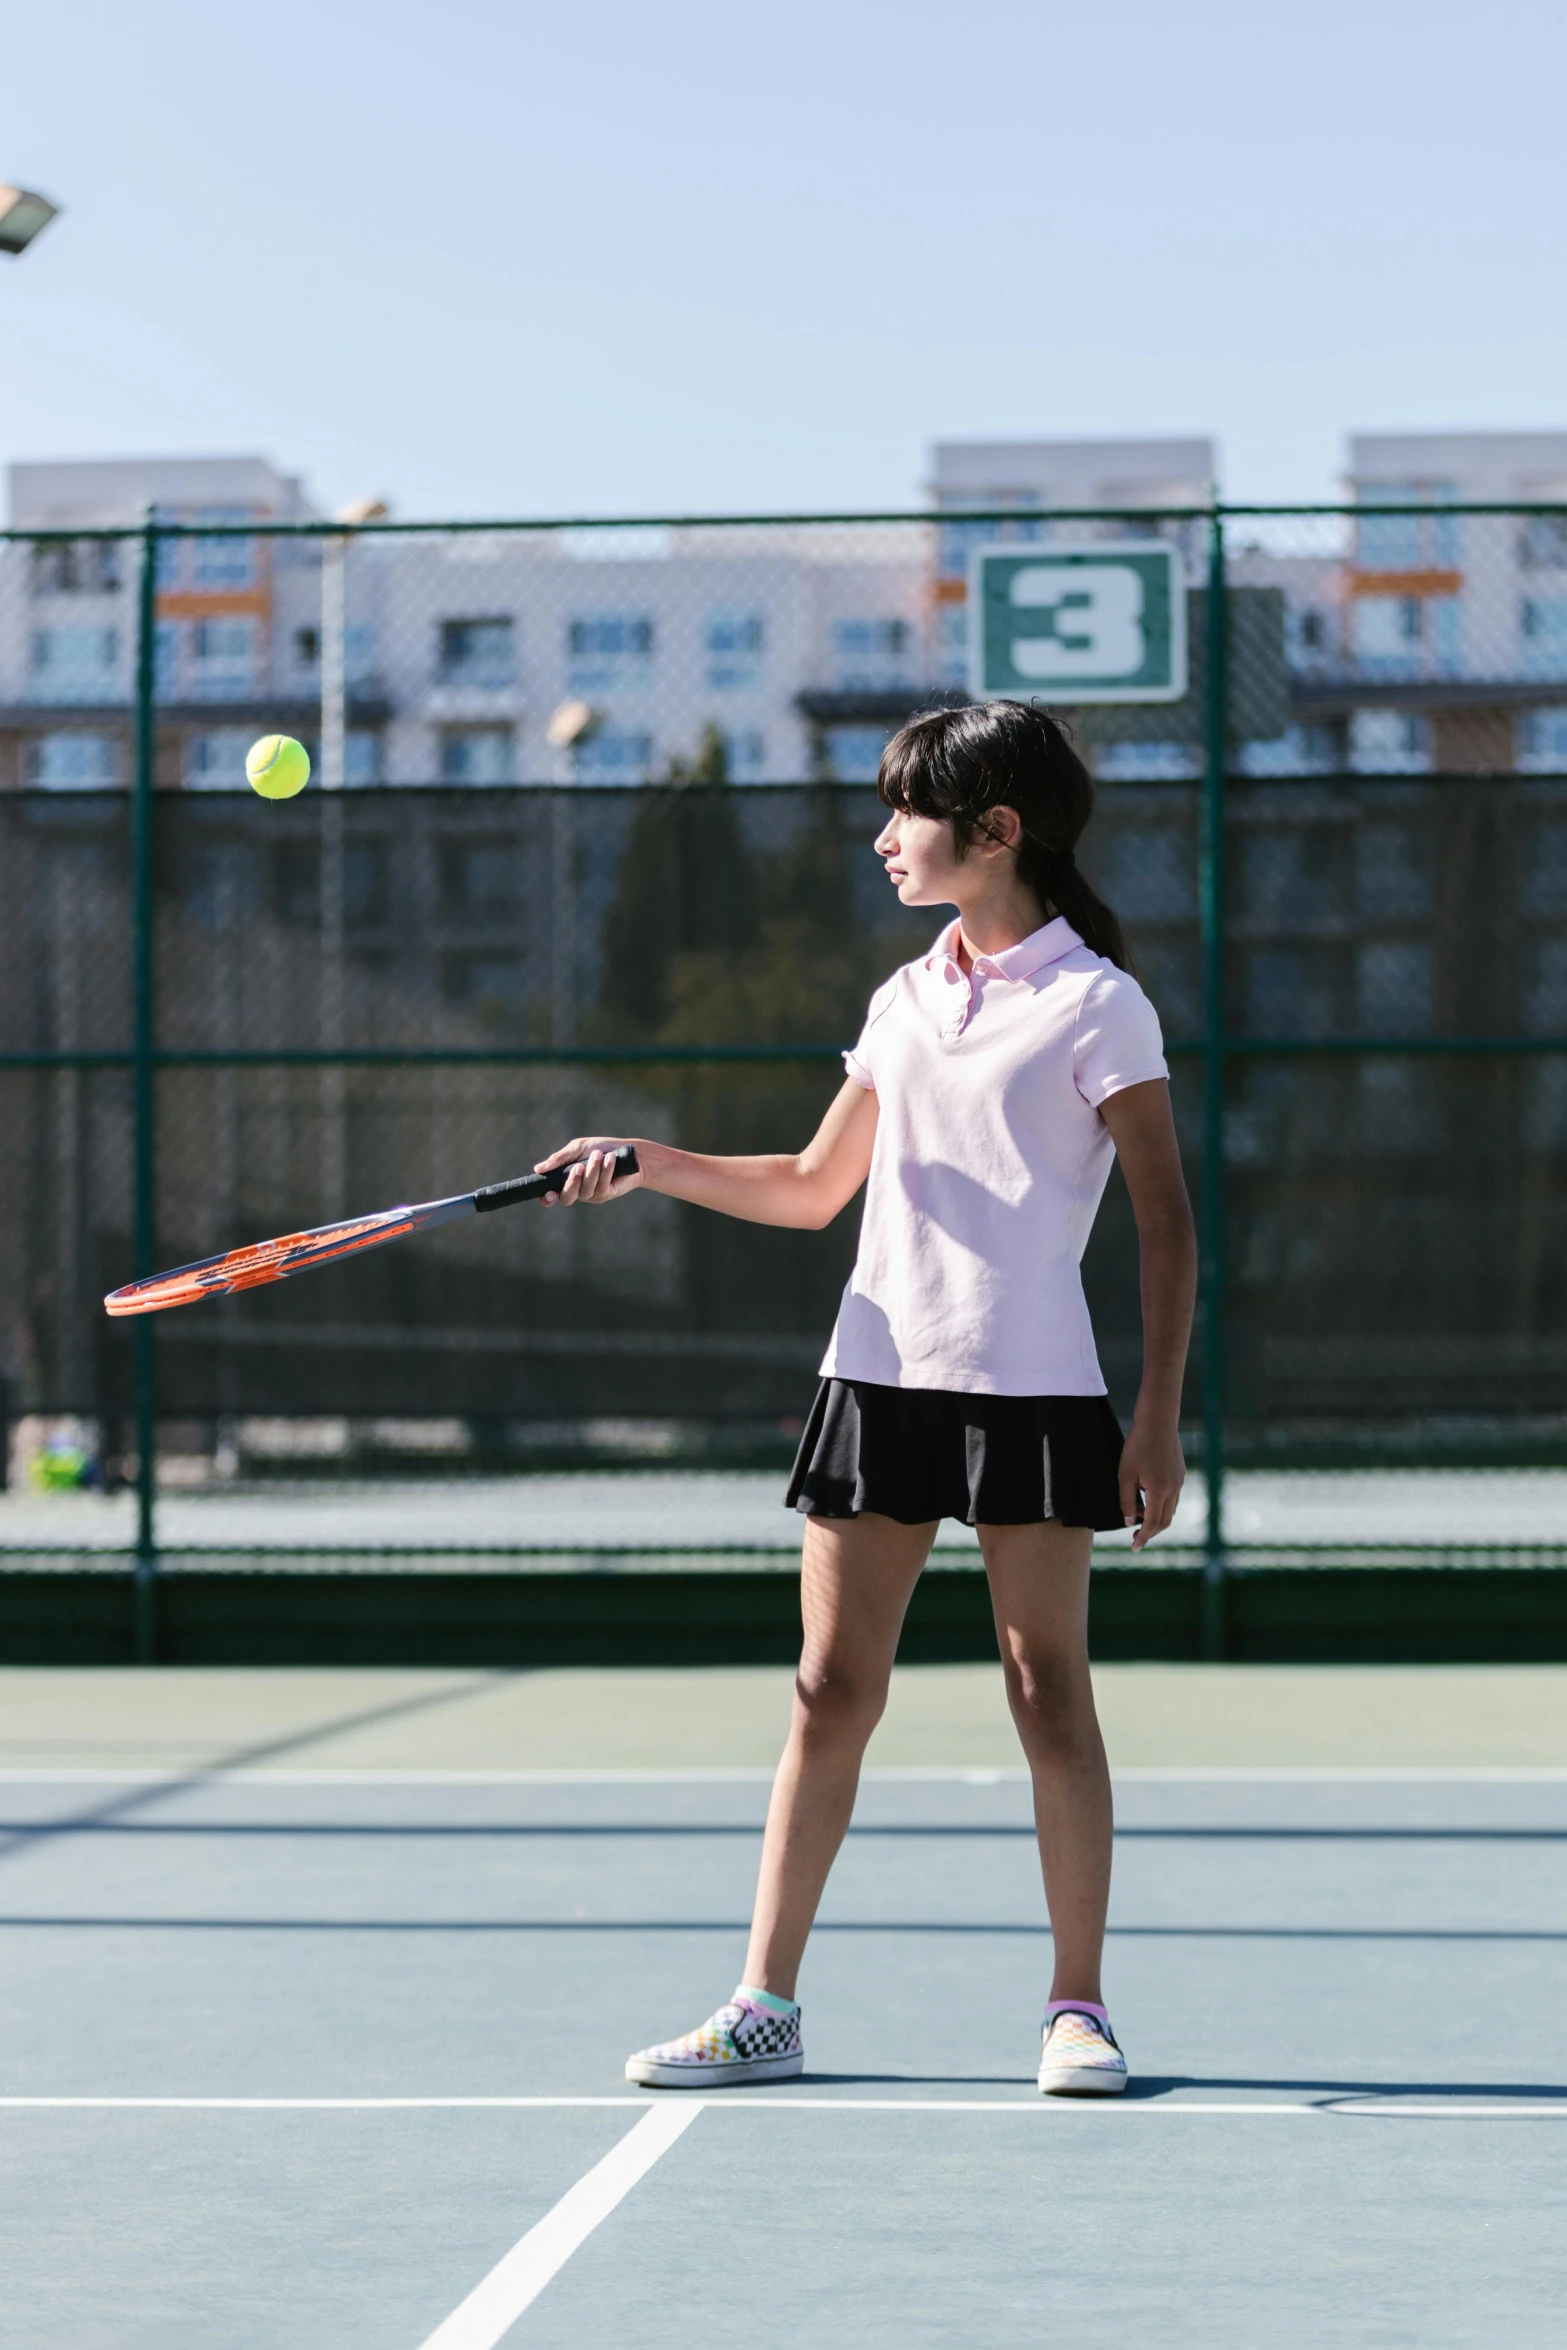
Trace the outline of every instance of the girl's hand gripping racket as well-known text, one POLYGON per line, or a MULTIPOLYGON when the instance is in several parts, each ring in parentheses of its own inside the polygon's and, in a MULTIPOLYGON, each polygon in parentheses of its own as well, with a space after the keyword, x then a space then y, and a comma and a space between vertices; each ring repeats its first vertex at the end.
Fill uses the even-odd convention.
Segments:
MULTIPOLYGON (((243 1247, 117 1288, 103 1300, 108 1314, 118 1317, 154 1312, 271 1283, 468 1215, 484 1213, 559 1191, 569 1169, 562 1168, 489 1185, 469 1194, 418 1205, 407 1205, 243 1247)), ((616 1179, 639 1172, 635 1149, 628 1143, 611 1152, 616 1179)))

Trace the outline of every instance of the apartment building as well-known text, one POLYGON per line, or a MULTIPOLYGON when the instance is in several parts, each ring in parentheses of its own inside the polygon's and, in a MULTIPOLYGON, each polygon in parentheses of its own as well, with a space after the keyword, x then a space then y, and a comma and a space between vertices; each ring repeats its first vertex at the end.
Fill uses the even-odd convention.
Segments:
POLYGON ((1520 515, 1507 507, 1567 499, 1567 434, 1354 435, 1347 446, 1346 489, 1355 511, 1348 521, 1301 518, 1232 528, 1232 579, 1279 587, 1285 597, 1293 724, 1278 741, 1244 746, 1241 763, 1254 773, 1567 772, 1567 514, 1520 515), (1465 504, 1497 506, 1492 514, 1453 511, 1465 504))
MULTIPOLYGON (((344 558, 347 783, 632 783, 694 758, 709 731, 719 734, 733 781, 856 778, 880 751, 834 721, 830 696, 874 687, 910 706, 929 682, 930 533, 920 523, 879 529, 392 533, 354 538, 344 558), (571 700, 588 701, 596 724, 569 754, 550 746, 550 717, 571 700)), ((191 788, 238 788, 246 745, 265 729, 318 738, 322 682, 323 539, 204 534, 199 525, 319 519, 299 484, 258 458, 13 465, 10 480, 11 527, 61 532, 133 525, 149 510, 197 529, 163 545, 157 592, 158 782, 191 788)), ((0 784, 90 788, 125 780, 135 660, 135 548, 82 536, 0 549, 0 784)))
POLYGON ((860 743, 836 729, 817 697, 870 681, 896 690, 906 711, 927 682, 928 534, 916 526, 890 531, 762 532, 735 530, 618 533, 607 544, 590 534, 483 534, 360 545, 352 553, 348 602, 375 642, 390 704, 382 770, 389 781, 632 783, 692 759, 709 730, 720 736, 731 781, 797 780, 820 774, 853 781, 864 766, 860 743), (572 751, 550 747, 550 717, 568 701, 586 702, 597 723, 572 751))
MULTIPOLYGON (((976 544, 1155 534, 1177 543, 1196 606, 1206 581, 1206 526, 1188 518, 1212 499, 1218 457, 1211 439, 937 442, 928 486, 931 520, 903 525, 374 534, 353 540, 346 557, 345 778, 350 784, 616 783, 668 773, 716 730, 734 782, 871 778, 885 737, 913 707, 967 690, 967 569, 976 544), (565 701, 587 701, 594 728, 571 752, 551 747, 549 721, 565 701)), ((1567 769, 1567 517, 1458 514, 1454 505, 1567 499, 1567 434, 1357 435, 1347 446, 1352 515, 1232 521, 1229 578, 1250 597, 1232 657, 1240 767, 1258 775, 1567 769)), ((157 592, 158 778, 166 786, 238 788, 247 743, 271 728, 318 738, 322 680, 322 540, 202 533, 165 543, 157 592)), ((125 780, 135 653, 134 550, 111 541, 65 537, 0 549, 0 784, 90 788, 125 780)), ((300 482, 256 457, 22 464, 11 468, 11 526, 68 533, 135 523, 149 509, 191 525, 318 519, 300 482)), ((1130 781, 1195 773, 1201 757, 1199 717, 1190 709, 1163 734, 1149 714, 1091 741, 1101 774, 1130 781)))
POLYGON ((1356 711, 1362 740, 1373 722, 1385 729, 1384 753, 1442 771, 1519 768, 1560 772, 1567 764, 1567 514, 1526 516, 1444 513, 1450 504, 1546 503, 1567 499, 1567 433, 1510 433, 1358 436, 1349 442, 1349 485, 1358 508, 1354 548, 1346 579, 1347 645, 1353 668, 1376 683, 1377 699, 1356 711), (1375 511, 1416 500, 1432 510, 1414 514, 1375 511))
MULTIPOLYGON (((0 548, 0 783, 87 787, 125 781, 128 747, 125 713, 133 697, 136 653, 135 558, 126 543, 82 537, 0 548)), ((167 737, 160 746, 162 779, 197 784, 226 774, 235 742, 266 727, 310 722, 314 688, 309 675, 289 670, 287 650, 319 614, 319 558, 311 548, 215 535, 168 543, 158 586, 157 667, 167 737)), ((135 525, 148 511, 189 524, 308 519, 314 514, 300 483, 259 458, 24 463, 10 468, 9 522, 15 530, 86 531, 135 525)))

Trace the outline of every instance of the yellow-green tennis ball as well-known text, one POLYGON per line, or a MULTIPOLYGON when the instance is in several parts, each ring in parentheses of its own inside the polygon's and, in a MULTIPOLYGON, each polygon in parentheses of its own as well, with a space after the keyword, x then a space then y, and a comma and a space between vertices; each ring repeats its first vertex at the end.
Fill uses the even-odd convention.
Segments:
POLYGON ((300 741, 286 736, 274 734, 259 739, 247 752, 245 763, 247 777, 255 792, 268 799, 279 800, 293 797, 305 787, 311 772, 309 756, 300 741))

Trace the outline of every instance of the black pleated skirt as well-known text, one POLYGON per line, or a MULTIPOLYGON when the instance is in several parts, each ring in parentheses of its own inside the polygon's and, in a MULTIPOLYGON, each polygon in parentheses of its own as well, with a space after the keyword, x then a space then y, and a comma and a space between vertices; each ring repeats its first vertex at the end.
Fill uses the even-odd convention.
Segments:
POLYGON ((1124 1437, 1105 1396, 1019 1397, 901 1388, 830 1378, 819 1389, 800 1443, 785 1501, 800 1513, 839 1519, 870 1511, 910 1525, 948 1517, 969 1524, 1029 1524, 1055 1518, 1065 1525, 1110 1530, 1123 1526, 1117 1476, 1124 1437))

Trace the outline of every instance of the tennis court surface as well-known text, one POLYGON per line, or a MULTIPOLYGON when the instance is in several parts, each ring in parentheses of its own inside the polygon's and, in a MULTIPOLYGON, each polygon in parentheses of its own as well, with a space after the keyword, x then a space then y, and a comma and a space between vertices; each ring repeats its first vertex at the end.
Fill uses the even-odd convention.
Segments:
MULTIPOLYGON (((1386 1675, 1321 1673, 1329 1761, 1234 1760, 1222 1767, 1145 1760, 1122 1768, 1108 1991, 1136 2086, 1110 2106, 1040 2100, 1031 2083, 1048 1953, 1025 1783, 1003 1767, 949 1759, 962 1728, 933 1706, 930 1762, 884 1765, 868 1779, 802 1980, 809 2073, 801 2083, 698 2099, 629 2092, 620 2071, 629 2048, 694 2024, 737 1979, 767 1785, 756 1762, 584 1765, 590 1682, 605 1723, 635 1692, 612 1675, 577 1676, 575 1760, 562 1768, 399 1767, 384 1737, 375 1765, 323 1767, 308 1727, 178 1766, 97 1760, 124 1728, 125 1677, 60 1676, 60 1719, 0 1779, 6 2054, 0 2112, 9 2242, 0 2341, 156 2350, 477 2350, 486 2343, 653 2346, 996 2343, 1541 2345, 1560 2338, 1567 2279, 1560 2182, 1567 2155, 1567 1766, 1520 1762, 1506 1692, 1539 1723, 1549 1677, 1476 1676, 1496 1723, 1495 1763, 1447 1762, 1464 1676, 1432 1675, 1426 1763, 1389 1764, 1375 1724, 1386 1675), (1361 1714, 1369 1764, 1347 1759, 1361 1714)), ((210 1707, 223 1677, 141 1676, 149 1752, 200 1687, 210 1707)), ((1253 1711, 1267 1676, 1192 1675, 1193 1752, 1232 1687, 1253 1711)), ((705 1677, 688 1674, 668 1749, 689 1755, 705 1677)), ((429 1731, 399 1676, 384 1707, 429 1731)), ((751 1682, 769 1736, 778 1675, 751 1682)), ((234 1680, 248 1736, 261 1677, 234 1680)), ((1278 1678, 1281 1711, 1302 1705, 1298 1675, 1278 1678)))

